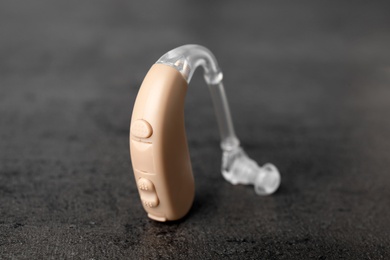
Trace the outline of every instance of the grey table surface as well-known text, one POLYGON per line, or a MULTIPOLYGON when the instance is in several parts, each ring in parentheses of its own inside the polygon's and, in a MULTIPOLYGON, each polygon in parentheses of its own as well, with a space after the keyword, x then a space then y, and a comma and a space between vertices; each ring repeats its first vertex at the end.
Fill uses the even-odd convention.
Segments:
POLYGON ((0 1, 0 259, 212 259, 216 258, 247 259, 390 259, 389 221, 390 217, 390 19, 388 2, 276 2, 196 1, 38 1, 0 1), (282 173, 282 184, 278 192, 268 197, 256 196, 252 186, 231 186, 220 174, 221 156, 218 131, 209 94, 200 72, 196 74, 190 86, 186 102, 186 126, 196 185, 196 197, 191 211, 183 220, 171 223, 158 223, 148 219, 140 203, 129 158, 128 131, 132 107, 141 82, 150 66, 166 51, 187 43, 203 44, 213 51, 224 72, 224 80, 238 136, 249 155, 261 163, 274 162, 282 173))

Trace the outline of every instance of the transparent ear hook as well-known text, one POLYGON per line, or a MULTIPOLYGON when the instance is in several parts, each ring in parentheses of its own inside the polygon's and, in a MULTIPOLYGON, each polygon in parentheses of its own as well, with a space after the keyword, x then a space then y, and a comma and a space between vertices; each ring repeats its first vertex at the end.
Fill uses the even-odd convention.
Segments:
POLYGON ((223 152, 222 159, 222 176, 229 182, 233 184, 245 184, 243 185, 253 184, 258 195, 268 195, 274 193, 280 185, 281 179, 278 169, 272 164, 267 163, 262 168, 253 160, 247 156, 240 144, 240 142, 235 133, 229 107, 222 80, 223 75, 213 54, 205 47, 198 45, 184 45, 168 52, 155 63, 168 65, 179 71, 189 84, 194 72, 198 66, 202 66, 204 70, 204 78, 209 87, 213 102, 221 137, 221 148, 223 152))

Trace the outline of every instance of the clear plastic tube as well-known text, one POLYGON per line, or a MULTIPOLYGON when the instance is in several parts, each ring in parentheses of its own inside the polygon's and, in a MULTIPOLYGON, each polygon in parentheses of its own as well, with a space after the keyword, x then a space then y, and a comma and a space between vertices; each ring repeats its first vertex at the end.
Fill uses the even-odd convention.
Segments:
POLYGON ((156 63, 168 65, 178 70, 189 84, 197 67, 202 66, 204 70, 204 78, 209 87, 216 115, 221 138, 222 160, 222 174, 226 180, 233 184, 253 184, 255 187, 255 192, 260 195, 269 195, 276 191, 280 184, 281 179, 279 172, 275 166, 269 163, 261 167, 253 160, 247 156, 240 144, 240 142, 235 133, 230 111, 222 80, 223 75, 214 56, 211 51, 204 47, 199 45, 184 45, 168 52, 161 57, 156 63))

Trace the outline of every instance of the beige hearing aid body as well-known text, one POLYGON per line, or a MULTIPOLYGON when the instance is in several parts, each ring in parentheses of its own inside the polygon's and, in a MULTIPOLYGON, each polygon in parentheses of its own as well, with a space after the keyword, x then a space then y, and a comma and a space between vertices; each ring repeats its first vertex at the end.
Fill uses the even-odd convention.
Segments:
POLYGON ((194 197, 194 182, 186 137, 184 122, 184 103, 188 85, 182 75, 175 69, 169 66, 161 64, 155 64, 151 68, 145 78, 139 91, 132 114, 130 130, 130 147, 132 162, 135 178, 143 206, 150 218, 159 221, 176 220, 182 218, 190 210, 194 197))
POLYGON ((202 66, 204 70, 204 78, 209 87, 216 115, 221 138, 222 160, 221 172, 225 180, 233 184, 253 184, 258 195, 269 195, 276 191, 280 184, 280 174, 275 166, 268 163, 261 167, 245 153, 235 132, 222 80, 223 75, 213 54, 205 47, 198 45, 185 45, 176 48, 166 53, 151 67, 142 84, 135 103, 130 126, 130 146, 131 156, 135 178, 142 203, 150 218, 161 222, 179 219, 186 215, 191 207, 194 197, 194 182, 184 126, 184 103, 188 85, 196 68, 202 66))

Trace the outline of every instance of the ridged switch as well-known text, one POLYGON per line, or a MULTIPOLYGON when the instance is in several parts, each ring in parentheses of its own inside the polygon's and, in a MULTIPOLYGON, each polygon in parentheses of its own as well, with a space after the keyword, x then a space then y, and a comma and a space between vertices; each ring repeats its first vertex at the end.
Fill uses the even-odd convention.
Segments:
POLYGON ((137 184, 140 194, 141 199, 145 207, 154 208, 152 207, 157 207, 159 203, 159 200, 153 183, 149 180, 145 178, 140 178, 137 182, 137 184))

